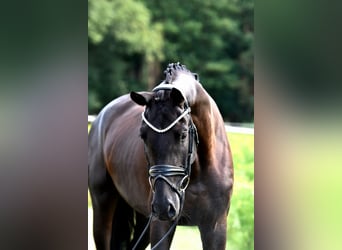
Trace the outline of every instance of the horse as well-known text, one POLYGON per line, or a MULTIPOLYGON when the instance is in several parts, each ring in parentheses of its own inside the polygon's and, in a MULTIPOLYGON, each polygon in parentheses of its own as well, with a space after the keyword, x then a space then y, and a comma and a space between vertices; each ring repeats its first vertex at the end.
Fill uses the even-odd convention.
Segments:
POLYGON ((226 249, 227 222, 234 181, 234 173, 231 151, 222 117, 216 104, 199 81, 198 75, 188 70, 185 65, 178 63, 170 63, 165 70, 165 79, 151 91, 132 92, 113 100, 103 108, 93 123, 88 136, 88 183, 93 209, 93 236, 98 250, 121 249, 144 249, 150 244, 153 249, 169 249, 173 238, 176 226, 181 225, 198 226, 200 233, 203 249, 226 249))

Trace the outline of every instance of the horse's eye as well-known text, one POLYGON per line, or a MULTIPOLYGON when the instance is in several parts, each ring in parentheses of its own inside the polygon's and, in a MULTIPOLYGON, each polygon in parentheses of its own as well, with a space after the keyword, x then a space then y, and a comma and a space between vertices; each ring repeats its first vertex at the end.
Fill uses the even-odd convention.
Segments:
POLYGON ((175 131, 175 135, 174 133, 176 140, 183 141, 186 139, 187 135, 187 131, 183 130, 184 131, 175 131))

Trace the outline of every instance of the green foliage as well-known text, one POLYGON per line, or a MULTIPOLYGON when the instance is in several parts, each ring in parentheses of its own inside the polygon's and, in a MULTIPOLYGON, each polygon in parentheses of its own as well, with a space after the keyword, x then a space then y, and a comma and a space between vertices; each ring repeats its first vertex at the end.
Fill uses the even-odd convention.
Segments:
POLYGON ((240 0, 232 1, 228 0, 206 1, 192 0, 188 1, 178 0, 169 1, 149 0, 106 0, 89 0, 89 18, 88 23, 89 37, 89 110, 93 113, 97 113, 102 106, 112 99, 131 90, 141 90, 149 88, 159 83, 163 77, 162 72, 168 63, 179 61, 195 72, 199 73, 201 82, 217 103, 225 119, 238 122, 253 122, 253 55, 254 25, 253 18, 254 2, 250 0, 240 0))
POLYGON ((150 13, 143 3, 133 0, 89 0, 88 37, 88 57, 89 71, 88 75, 89 91, 88 105, 89 113, 98 113, 103 106, 113 99, 132 90, 141 89, 146 83, 143 79, 144 70, 143 65, 151 63, 156 60, 161 60, 163 57, 162 46, 163 48, 162 27, 159 23, 151 23, 150 13))
POLYGON ((125 53, 129 54, 136 53, 146 54, 151 59, 152 55, 162 59, 162 54, 161 50, 162 46, 161 30, 161 26, 157 24, 153 25, 150 21, 150 11, 140 2, 132 0, 117 0, 113 1, 103 0, 97 0, 95 1, 89 1, 89 10, 88 29, 90 42, 96 45, 103 41, 106 36, 113 36, 117 42, 122 42, 125 46, 125 53))
POLYGON ((185 1, 179 0, 169 1, 147 0, 146 5, 152 11, 153 21, 164 23, 164 32, 165 44, 164 48, 165 58, 162 65, 166 65, 170 61, 180 61, 190 69, 197 71, 200 75, 200 80, 209 93, 213 96, 226 120, 235 121, 253 121, 253 83, 254 79, 253 72, 253 35, 254 27, 253 18, 254 2, 250 0, 231 1, 227 0, 209 1, 201 1, 197 0, 185 1))
POLYGON ((246 250, 250 250, 254 249, 254 135, 229 134, 228 136, 230 141, 234 161, 235 175, 234 188, 228 220, 227 249, 246 250))

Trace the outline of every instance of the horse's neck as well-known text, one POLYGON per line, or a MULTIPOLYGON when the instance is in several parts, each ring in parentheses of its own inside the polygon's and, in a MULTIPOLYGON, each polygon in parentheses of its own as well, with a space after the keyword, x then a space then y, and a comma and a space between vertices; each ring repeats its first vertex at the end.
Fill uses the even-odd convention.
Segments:
POLYGON ((200 161, 204 164, 200 165, 208 166, 215 162, 215 153, 218 147, 217 138, 225 138, 225 130, 223 120, 218 108, 213 99, 209 95, 199 82, 194 79, 192 75, 182 74, 172 83, 179 89, 180 89, 187 99, 191 109, 191 114, 194 122, 197 128, 200 142, 198 149, 200 161))
POLYGON ((209 95, 198 81, 195 80, 192 74, 185 73, 183 74, 179 74, 175 80, 172 84, 184 94, 191 108, 191 113, 199 133, 204 135, 209 133, 209 138, 211 135, 215 136, 215 125, 217 122, 216 120, 218 109, 216 105, 209 95))
POLYGON ((175 81, 172 83, 176 88, 180 90, 186 98, 191 108, 191 112, 193 116, 198 117, 202 117, 201 120, 205 120, 210 119, 212 110, 212 102, 210 97, 200 83, 195 80, 191 74, 179 74, 175 81))
POLYGON ((192 116, 200 133, 207 134, 214 135, 215 133, 214 128, 215 130, 215 122, 216 122, 214 118, 215 117, 214 112, 215 114, 215 105, 211 98, 204 89, 201 85, 198 85, 196 89, 196 97, 194 101, 190 104, 192 116))
POLYGON ((191 112, 193 120, 197 128, 198 133, 200 142, 199 147, 201 157, 204 161, 205 165, 209 165, 213 162, 217 144, 217 138, 222 137, 222 125, 219 123, 222 123, 222 119, 217 107, 215 103, 209 95, 199 83, 196 87, 196 97, 193 103, 190 104, 191 108, 191 112))

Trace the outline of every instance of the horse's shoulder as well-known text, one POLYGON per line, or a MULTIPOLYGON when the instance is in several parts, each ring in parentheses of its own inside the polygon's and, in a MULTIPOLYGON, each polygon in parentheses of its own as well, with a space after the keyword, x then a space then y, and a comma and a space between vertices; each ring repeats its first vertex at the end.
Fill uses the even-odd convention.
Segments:
POLYGON ((99 115, 99 116, 103 115, 104 116, 108 116, 113 115, 120 114, 127 109, 131 108, 133 105, 133 103, 130 98, 128 94, 121 96, 113 100, 104 107, 101 111, 99 115))
POLYGON ((93 138, 98 141, 102 144, 105 136, 108 132, 113 133, 117 132, 117 128, 123 128, 133 121, 128 117, 137 116, 141 113, 141 107, 133 102, 130 98, 128 94, 126 94, 115 99, 108 103, 101 111, 98 115, 93 123, 92 122, 92 127, 89 134, 89 138, 93 138))

